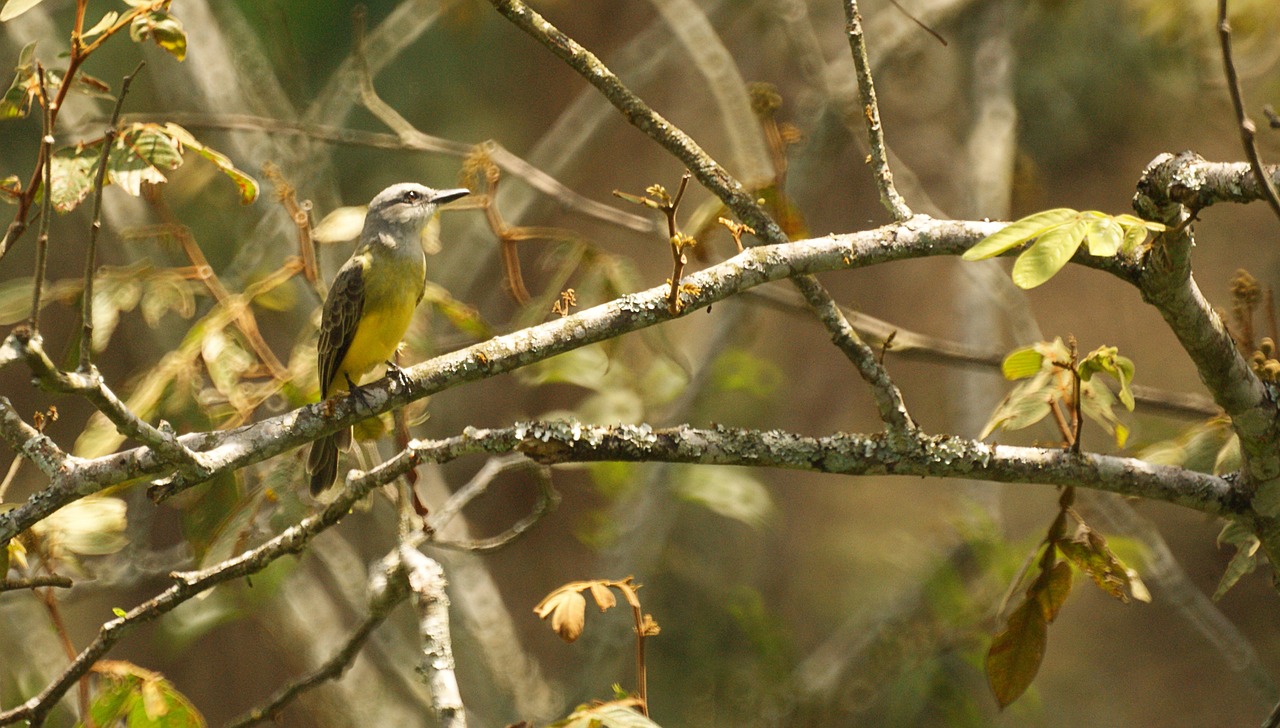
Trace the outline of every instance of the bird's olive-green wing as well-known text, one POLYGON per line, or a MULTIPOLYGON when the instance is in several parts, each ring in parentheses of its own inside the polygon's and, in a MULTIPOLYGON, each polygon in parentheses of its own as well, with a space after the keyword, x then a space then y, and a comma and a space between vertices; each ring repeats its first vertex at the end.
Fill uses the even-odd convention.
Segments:
POLYGON ((326 299, 322 316, 318 349, 318 368, 322 397, 329 397, 338 367, 348 350, 354 337, 363 308, 364 298, 364 258, 357 256, 349 260, 339 271, 326 299))

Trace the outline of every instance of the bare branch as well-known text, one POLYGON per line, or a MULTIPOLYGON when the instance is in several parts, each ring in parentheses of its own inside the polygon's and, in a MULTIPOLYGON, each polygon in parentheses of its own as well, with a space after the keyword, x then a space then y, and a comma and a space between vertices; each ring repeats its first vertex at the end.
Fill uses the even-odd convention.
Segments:
POLYGON ((208 477, 208 470, 201 455, 183 446, 171 430, 156 427, 135 416, 106 384, 97 369, 89 361, 87 370, 72 373, 59 371, 43 349, 39 335, 30 336, 23 330, 13 332, 9 337, 20 350, 32 372, 45 388, 58 392, 80 394, 87 399, 114 424, 121 433, 138 440, 156 451, 163 459, 177 466, 191 477, 202 479, 208 477))
MULTIPOLYGON (((82 330, 80 348, 79 371, 85 372, 89 371, 92 361, 92 338, 93 326, 92 309, 94 296, 93 283, 96 271, 96 258, 97 242, 101 229, 102 198, 110 154, 118 133, 120 113, 133 80, 145 64, 142 60, 132 72, 123 78, 120 92, 117 98, 110 121, 104 133, 101 152, 93 188, 94 200, 86 260, 82 305, 82 330)), ((51 184, 47 189, 52 190, 51 184)))
POLYGON ((42 175, 45 192, 41 204, 41 213, 36 244, 36 260, 33 278, 31 310, 28 325, 32 335, 38 335, 38 327, 46 267, 49 227, 52 214, 52 161, 54 138, 54 121, 57 116, 51 106, 44 66, 37 61, 39 84, 38 88, 42 113, 42 133, 38 164, 38 173, 42 175))
POLYGON ((43 587, 70 588, 74 585, 72 580, 66 576, 55 574, 33 576, 28 578, 6 579, 0 579, 0 592, 16 590, 31 589, 43 587))
MULTIPOLYGON (((604 94, 629 121, 683 162, 689 170, 768 245, 789 242, 784 232, 737 180, 732 177, 687 134, 658 114, 628 88, 599 59, 519 0, 490 0, 496 9, 517 26, 546 46, 604 94)), ((907 436, 916 429, 903 403, 901 395, 871 349, 862 342, 823 286, 807 274, 794 276, 794 282, 831 334, 832 340, 850 360, 871 388, 882 420, 894 436, 907 436)))
POLYGON ((228 724, 228 728, 242 728, 266 721, 278 721, 281 711, 299 695, 328 681, 339 679, 355 658, 371 634, 410 593, 406 588, 406 575, 403 565, 393 552, 392 556, 381 560, 374 568, 369 580, 370 601, 368 614, 350 634, 332 657, 312 671, 292 681, 272 695, 264 705, 255 708, 228 724))
POLYGON ((895 188, 892 173, 889 167, 883 131, 862 26, 862 20, 856 0, 845 0, 846 29, 856 69, 859 93, 870 150, 870 159, 882 203, 898 222, 904 221, 912 217, 913 213, 895 188))
POLYGON ((30 460, 47 476, 54 477, 68 468, 75 459, 59 448, 51 439, 23 420, 7 397, 0 396, 0 438, 4 439, 16 452, 30 460))
POLYGON ((1278 218, 1280 218, 1280 194, 1265 171, 1256 142, 1256 126, 1245 110, 1243 98, 1243 92, 1232 54, 1231 28, 1228 18, 1228 0, 1218 0, 1218 22, 1217 27, 1222 53, 1225 72, 1234 110, 1239 126, 1242 144, 1254 175, 1261 185, 1265 198, 1278 218))
MULTIPOLYGON (((674 317, 666 308, 667 285, 628 295, 610 302, 446 354, 406 369, 409 385, 401 387, 385 379, 362 386, 364 402, 347 399, 312 405, 228 431, 193 433, 176 438, 181 445, 200 454, 210 477, 267 459, 372 415, 386 412, 448 388, 509 372, 555 355, 691 314, 761 284, 804 274, 861 267, 914 258, 959 254, 982 238, 1004 227, 1002 223, 941 221, 918 216, 908 223, 869 231, 797 241, 787 245, 750 248, 727 261, 687 275, 686 306, 674 317)), ((155 498, 184 490, 197 482, 184 474, 174 475, 174 463, 145 446, 81 462, 56 473, 51 484, 19 508, 0 514, 0 543, 79 496, 129 479, 171 477, 154 491, 155 498)), ((1074 261, 1134 283, 1138 272, 1131 261, 1079 254, 1074 261)))
POLYGON ((445 728, 466 728, 466 715, 459 691, 452 648, 448 608, 450 602, 445 588, 447 584, 443 569, 439 563, 411 547, 403 546, 399 549, 399 559, 405 571, 415 607, 418 612, 419 634, 422 644, 422 656, 420 670, 430 690, 432 705, 439 725, 445 728))
POLYGON ((466 540, 442 540, 437 537, 438 530, 464 505, 485 490, 492 481, 492 475, 481 480, 480 474, 451 497, 439 514, 439 518, 432 518, 424 530, 433 546, 455 550, 482 554, 493 553, 511 544, 549 513, 558 507, 561 498, 554 488, 547 468, 531 462, 522 455, 491 459, 482 470, 497 473, 489 466, 495 463, 510 463, 500 468, 506 470, 518 467, 529 469, 539 486, 539 497, 532 510, 502 533, 489 538, 466 540), (483 482, 483 486, 477 488, 476 484, 483 482))

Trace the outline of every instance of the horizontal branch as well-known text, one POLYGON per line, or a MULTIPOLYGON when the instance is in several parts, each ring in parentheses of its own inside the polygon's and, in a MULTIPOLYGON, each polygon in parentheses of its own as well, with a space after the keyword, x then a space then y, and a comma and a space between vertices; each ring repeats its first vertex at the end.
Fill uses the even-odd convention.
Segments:
POLYGON ((907 448, 895 446, 884 435, 837 434, 817 439, 776 430, 764 431, 722 427, 701 429, 684 426, 658 430, 643 426, 592 426, 576 423, 532 422, 500 430, 469 430, 467 435, 491 452, 513 448, 544 464, 607 461, 664 462, 752 466, 849 475, 901 475, 1076 486, 1172 503, 1217 515, 1238 513, 1247 506, 1242 494, 1225 478, 1168 466, 1154 465, 1137 459, 1096 454, 1077 454, 1061 449, 993 445, 955 436, 920 436, 907 448))
MULTIPOLYGON (((681 311, 672 315, 667 306, 668 285, 634 293, 571 315, 485 341, 407 368, 407 387, 385 379, 362 386, 363 398, 339 398, 308 406, 232 430, 194 433, 176 438, 184 447, 199 454, 209 478, 257 463, 369 417, 456 386, 506 373, 575 349, 692 314, 750 288, 800 275, 863 267, 916 258, 959 255, 982 238, 1001 229, 1005 223, 937 220, 920 215, 907 222, 865 231, 803 240, 783 245, 753 247, 730 259, 686 276, 681 311)), ((16 509, 0 514, 0 544, 76 498, 128 480, 165 478, 155 492, 161 496, 182 491, 198 482, 175 472, 178 466, 151 448, 139 447, 87 461, 76 461, 53 475, 51 484, 16 509)), ((1134 262, 1115 258, 1098 258, 1081 253, 1073 261, 1133 281, 1138 276, 1134 262)))

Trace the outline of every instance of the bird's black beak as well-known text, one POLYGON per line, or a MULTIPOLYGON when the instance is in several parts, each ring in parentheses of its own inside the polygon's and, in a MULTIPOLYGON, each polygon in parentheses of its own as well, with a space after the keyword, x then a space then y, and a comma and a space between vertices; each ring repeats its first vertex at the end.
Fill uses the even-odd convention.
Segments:
POLYGON ((470 190, 463 188, 440 190, 435 192, 431 201, 439 205, 442 205, 470 194, 470 190))

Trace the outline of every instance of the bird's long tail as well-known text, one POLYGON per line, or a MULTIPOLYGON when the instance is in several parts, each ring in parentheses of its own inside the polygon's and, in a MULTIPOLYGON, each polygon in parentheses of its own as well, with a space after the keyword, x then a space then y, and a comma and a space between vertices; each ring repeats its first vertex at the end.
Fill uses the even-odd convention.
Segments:
POLYGON ((348 429, 314 441, 311 447, 308 462, 308 470, 311 476, 310 483, 310 489, 313 496, 317 495, 331 487, 337 477, 339 449, 346 449, 350 441, 351 433, 348 429))

